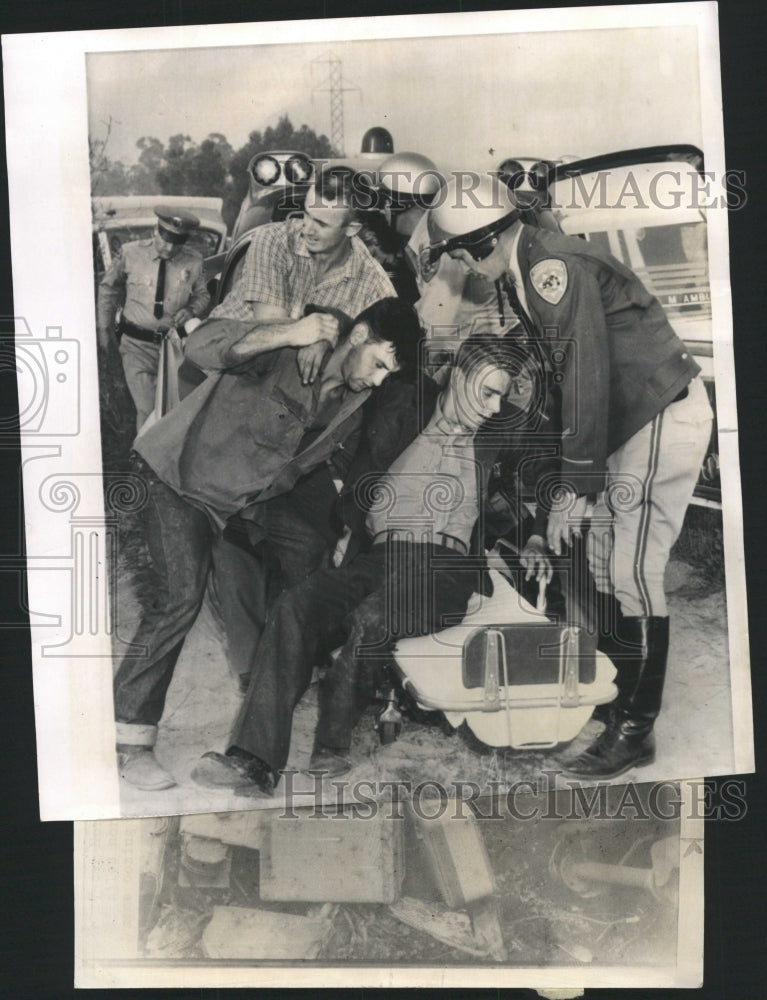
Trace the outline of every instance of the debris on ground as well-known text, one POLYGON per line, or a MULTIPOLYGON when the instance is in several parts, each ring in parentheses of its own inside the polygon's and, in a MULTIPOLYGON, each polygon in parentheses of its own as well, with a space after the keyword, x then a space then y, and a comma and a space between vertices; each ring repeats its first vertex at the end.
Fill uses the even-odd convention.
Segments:
POLYGON ((217 906, 202 935, 201 944, 204 956, 211 959, 282 960, 310 960, 318 957, 325 941, 333 934, 333 910, 329 909, 314 916, 297 915, 270 910, 239 907, 217 906))
POLYGON ((404 897, 389 907, 390 912, 399 920, 411 927, 420 930, 460 951, 479 957, 490 957, 490 949, 486 946, 482 947, 474 933, 471 920, 467 912, 450 910, 445 904, 437 902, 429 903, 410 897, 404 897))

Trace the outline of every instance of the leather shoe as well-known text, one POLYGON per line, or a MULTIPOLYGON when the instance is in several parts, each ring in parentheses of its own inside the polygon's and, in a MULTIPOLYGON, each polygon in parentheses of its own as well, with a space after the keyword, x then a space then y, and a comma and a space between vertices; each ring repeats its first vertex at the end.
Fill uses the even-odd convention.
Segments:
POLYGON ((346 773, 352 768, 351 762, 343 756, 327 747, 321 746, 316 746, 311 756, 308 772, 323 772, 323 777, 333 778, 346 773))
POLYGON ((126 782, 141 790, 154 791, 162 790, 175 786, 176 782, 173 776, 159 764, 151 747, 134 747, 122 746, 117 748, 119 774, 126 782))
POLYGON ((233 754, 223 754, 211 751, 204 754, 190 775, 196 783, 208 788, 233 790, 236 795, 258 797, 265 796, 270 797, 274 794, 275 782, 274 774, 265 763, 255 757, 248 759, 242 756, 233 754))

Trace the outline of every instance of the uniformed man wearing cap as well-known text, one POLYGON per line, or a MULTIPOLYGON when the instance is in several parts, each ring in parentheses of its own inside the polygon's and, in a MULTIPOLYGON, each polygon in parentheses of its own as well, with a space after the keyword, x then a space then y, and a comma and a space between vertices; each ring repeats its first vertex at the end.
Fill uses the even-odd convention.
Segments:
POLYGON ((97 319, 99 342, 103 348, 108 346, 117 307, 123 305, 118 334, 126 381, 137 411, 137 427, 139 431, 154 409, 156 384, 160 347, 164 333, 171 327, 180 327, 190 319, 204 314, 211 300, 203 276, 202 255, 184 246, 191 232, 200 225, 199 219, 189 212, 160 205, 154 209, 158 219, 153 237, 125 244, 104 275, 99 288, 97 319))
POLYGON ((585 240, 524 225, 506 186, 487 174, 469 190, 451 185, 428 217, 429 244, 422 248, 420 263, 426 274, 434 272, 445 254, 499 292, 518 315, 533 349, 541 353, 561 395, 560 469, 545 491, 551 504, 547 532, 548 546, 558 555, 583 524, 589 498, 594 502, 587 542, 589 562, 599 596, 601 647, 616 663, 618 693, 605 729, 585 752, 562 761, 565 771, 586 778, 609 778, 654 761, 653 725, 660 711, 669 642, 669 620, 664 590, 664 572, 671 548, 679 535, 710 436, 712 413, 697 364, 670 325, 661 305, 629 268, 585 240))

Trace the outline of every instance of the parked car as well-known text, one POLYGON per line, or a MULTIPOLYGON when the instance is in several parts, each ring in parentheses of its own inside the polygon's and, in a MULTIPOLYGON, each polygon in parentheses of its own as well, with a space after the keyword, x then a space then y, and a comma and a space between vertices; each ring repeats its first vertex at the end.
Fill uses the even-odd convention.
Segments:
POLYGON ((201 254, 204 259, 204 272, 207 279, 213 279, 219 273, 227 246, 227 227, 221 216, 222 198, 170 196, 102 196, 92 198, 94 275, 97 286, 114 257, 120 254, 124 243, 146 238, 152 235, 157 221, 154 209, 159 204, 188 209, 201 219, 201 226, 190 235, 187 245, 201 254))

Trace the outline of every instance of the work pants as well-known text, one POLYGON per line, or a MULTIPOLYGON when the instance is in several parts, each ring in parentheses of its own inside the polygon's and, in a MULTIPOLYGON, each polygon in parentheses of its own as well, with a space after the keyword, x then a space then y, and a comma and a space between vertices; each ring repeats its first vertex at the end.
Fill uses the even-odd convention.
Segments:
POLYGON ((126 382, 137 411, 137 430, 139 431, 155 408, 156 390, 160 351, 160 345, 141 341, 124 334, 120 339, 119 351, 121 355, 126 382))
POLYGON ((464 557, 441 545, 401 543, 381 543, 341 568, 318 571, 297 587, 282 594, 270 609, 253 668, 248 693, 233 730, 230 744, 252 753, 276 772, 285 766, 289 752, 293 710, 308 687, 317 658, 338 642, 343 642, 343 648, 322 684, 321 715, 316 738, 324 744, 338 748, 348 747, 354 726, 371 695, 375 672, 369 668, 388 658, 396 640, 440 630, 461 621, 472 594, 480 588, 482 571, 464 557))
POLYGON ((324 538, 278 498, 266 503, 263 521, 265 538, 255 554, 218 535, 203 512, 181 498, 143 465, 148 491, 145 525, 154 576, 153 601, 144 612, 130 652, 124 658, 115 677, 114 696, 118 743, 153 746, 164 708, 166 696, 183 643, 200 610, 211 566, 219 598, 224 600, 224 626, 232 631, 227 637, 229 662, 235 673, 247 674, 264 619, 269 591, 269 573, 276 566, 281 582, 302 580, 326 558, 327 548, 324 538))

